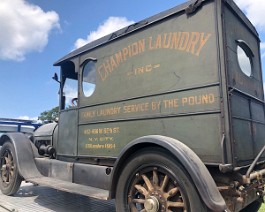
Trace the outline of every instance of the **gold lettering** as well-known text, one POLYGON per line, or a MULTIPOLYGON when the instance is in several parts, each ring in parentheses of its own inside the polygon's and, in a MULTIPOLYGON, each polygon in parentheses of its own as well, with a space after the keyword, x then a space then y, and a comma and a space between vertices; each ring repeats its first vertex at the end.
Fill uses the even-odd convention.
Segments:
POLYGON ((105 144, 105 148, 108 149, 115 149, 115 147, 116 149, 115 144, 105 144))
POLYGON ((111 73, 112 71, 112 70, 109 60, 106 60, 104 64, 103 62, 103 66, 104 68, 106 73, 111 73))
POLYGON ((195 96, 195 104, 198 105, 202 104, 201 98, 202 100, 201 96, 195 96))
POLYGON ((188 100, 188 99, 189 98, 186 97, 182 98, 182 105, 183 107, 187 104, 188 100))
MULTIPOLYGON (((114 70, 118 68, 121 64, 130 58, 138 55, 145 52, 145 48, 150 48, 147 50, 164 49, 173 49, 181 51, 185 51, 194 55, 199 56, 203 48, 211 37, 211 33, 197 32, 166 32, 162 34, 158 34, 155 36, 150 36, 149 38, 136 41, 130 44, 116 53, 108 57, 98 66, 97 71, 102 81, 105 81, 114 70)), ((141 67, 140 69, 132 69, 128 75, 129 76, 140 73, 147 72, 151 72, 151 65, 141 67)))
POLYGON ((182 103, 183 108, 185 106, 191 106, 205 104, 213 104, 215 101, 215 95, 210 93, 211 94, 206 94, 195 96, 183 97, 181 101, 182 103))
POLYGON ((129 56, 128 54, 129 58, 132 56, 132 52, 130 44, 127 48, 128 48, 128 50, 129 56))
POLYGON ((146 72, 151 72, 152 70, 152 64, 148 64, 150 65, 146 65, 146 70, 145 68, 146 72))
POLYGON ((195 47, 198 43, 200 38, 200 33, 198 32, 192 32, 191 37, 191 38, 188 45, 186 51, 188 52, 192 52, 190 53, 195 54, 195 47))
POLYGON ((187 45, 189 41, 189 33, 187 32, 182 32, 180 41, 179 45, 178 50, 183 51, 187 48, 187 45))
POLYGON ((159 109, 161 105, 161 101, 157 101, 159 102, 152 102, 151 104, 153 112, 154 110, 158 110, 159 109))
POLYGON ((138 54, 139 52, 138 44, 137 43, 133 43, 131 47, 132 47, 132 56, 134 56, 138 54))
POLYGON ((95 117, 95 111, 86 111, 88 112, 83 112, 82 114, 83 118, 91 118, 95 117))
POLYGON ((144 74, 144 67, 138 67, 140 68, 136 68, 135 71, 135 75, 142 74, 144 74))
POLYGON ((208 95, 202 95, 201 99, 202 97, 202 104, 208 104, 208 95))
POLYGON ((91 149, 92 148, 92 144, 85 144, 85 148, 87 149, 91 149))
POLYGON ((103 116, 110 116, 119 114, 120 112, 121 107, 113 107, 109 108, 101 109, 97 110, 97 115, 98 117, 103 116))
POLYGON ((138 42, 139 53, 141 53, 145 51, 145 39, 143 39, 139 41, 138 42))
POLYGON ((104 69, 104 66, 102 65, 98 67, 100 68, 97 69, 97 71, 99 74, 102 81, 103 81, 107 78, 108 74, 104 69))
POLYGON ((201 33, 200 42, 199 46, 197 50, 196 55, 199 56, 201 51, 203 47, 209 39, 211 36, 211 34, 207 34, 205 38, 204 35, 206 33, 201 33))
POLYGON ((178 108, 179 104, 178 106, 178 99, 168 99, 170 100, 166 100, 162 101, 164 102, 164 107, 167 108, 178 108))
POLYGON ((188 101, 189 105, 194 105, 195 104, 195 100, 194 96, 192 96, 188 98, 188 101))
POLYGON ((119 66, 122 61, 123 63, 123 59, 121 51, 119 51, 119 52, 115 54, 115 55, 117 66, 119 66))
POLYGON ((149 103, 139 103, 141 104, 128 105, 123 107, 123 112, 126 113, 131 113, 144 112, 149 110, 149 103))
POLYGON ((172 33, 167 34, 169 33, 164 33, 163 44, 163 48, 168 49, 170 47, 171 41, 172 33))
POLYGON ((173 49, 173 48, 177 49, 179 44, 179 39, 181 35, 181 32, 177 32, 179 33, 173 33, 172 39, 171 40, 171 44, 170 48, 173 49))
POLYGON ((120 129, 119 127, 115 127, 113 128, 101 128, 85 129, 84 131, 84 135, 90 135, 105 134, 103 135, 110 134, 116 134, 120 133, 120 129))
POLYGON ((162 47, 162 40, 161 35, 158 35, 157 38, 155 48, 158 49, 162 47))
POLYGON ((215 98, 214 94, 209 94, 209 103, 212 104, 215 102, 215 98))
POLYGON ((153 50, 154 48, 154 46, 152 46, 152 39, 154 38, 150 37, 149 38, 149 50, 153 50))
POLYGON ((123 51, 123 60, 125 61, 127 59, 128 53, 128 49, 127 48, 123 48, 122 53, 123 51))
POLYGON ((113 56, 110 57, 111 69, 112 71, 117 68, 117 65, 113 57, 113 56))

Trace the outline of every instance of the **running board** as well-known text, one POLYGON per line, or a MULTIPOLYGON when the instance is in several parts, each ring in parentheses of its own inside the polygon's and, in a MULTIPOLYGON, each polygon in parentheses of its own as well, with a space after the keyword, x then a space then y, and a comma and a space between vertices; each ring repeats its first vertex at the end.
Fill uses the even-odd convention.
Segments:
POLYGON ((53 178, 45 177, 38 177, 34 178, 26 179, 27 182, 31 182, 32 183, 41 185, 49 187, 55 189, 68 192, 71 193, 78 194, 94 198, 104 200, 108 200, 109 198, 109 191, 92 187, 73 183, 53 178))

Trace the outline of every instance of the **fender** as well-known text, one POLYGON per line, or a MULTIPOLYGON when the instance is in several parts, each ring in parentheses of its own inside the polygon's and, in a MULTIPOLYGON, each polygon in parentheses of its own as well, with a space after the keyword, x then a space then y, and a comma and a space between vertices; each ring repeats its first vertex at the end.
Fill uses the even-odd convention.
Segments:
POLYGON ((208 170, 199 157, 187 146, 181 142, 175 139, 163 136, 156 135, 152 135, 139 138, 129 143, 123 150, 120 154, 116 161, 114 165, 114 169, 112 175, 111 195, 113 199, 115 192, 115 186, 117 185, 118 177, 123 166, 131 154, 142 148, 153 146, 161 147, 168 150, 174 156, 179 160, 189 174, 201 197, 207 207, 213 211, 223 211, 227 208, 225 202, 218 189, 213 179, 208 170))
POLYGON ((37 169, 34 159, 34 153, 32 147, 31 142, 28 137, 24 134, 22 133, 16 132, 14 133, 7 133, 2 135, 0 139, 0 145, 3 145, 5 142, 10 141, 14 146, 17 161, 16 162, 18 166, 19 174, 26 180, 35 177, 40 177, 41 175, 37 169))

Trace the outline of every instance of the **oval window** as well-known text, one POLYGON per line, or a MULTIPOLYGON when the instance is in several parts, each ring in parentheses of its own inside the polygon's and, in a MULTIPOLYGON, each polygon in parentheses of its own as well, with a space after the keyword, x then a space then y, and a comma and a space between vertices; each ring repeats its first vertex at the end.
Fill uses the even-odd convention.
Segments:
POLYGON ((239 65, 241 70, 246 76, 251 77, 252 75, 252 60, 253 54, 252 52, 246 43, 242 41, 237 41, 238 44, 237 49, 237 56, 239 65))
POLYGON ((94 93, 96 85, 96 74, 95 61, 88 61, 85 65, 83 69, 82 82, 82 86, 83 94, 87 97, 89 97, 94 93))

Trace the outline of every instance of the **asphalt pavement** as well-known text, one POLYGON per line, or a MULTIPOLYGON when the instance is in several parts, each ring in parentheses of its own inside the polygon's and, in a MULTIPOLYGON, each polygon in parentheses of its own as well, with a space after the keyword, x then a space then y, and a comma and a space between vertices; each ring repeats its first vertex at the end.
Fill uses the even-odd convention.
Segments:
POLYGON ((13 196, 5 196, 0 191, 0 212, 6 212, 10 211, 15 212, 115 212, 115 207, 114 200, 109 201, 105 201, 94 199, 87 197, 75 194, 73 194, 42 186, 38 186, 28 183, 22 182, 20 190, 13 196))

